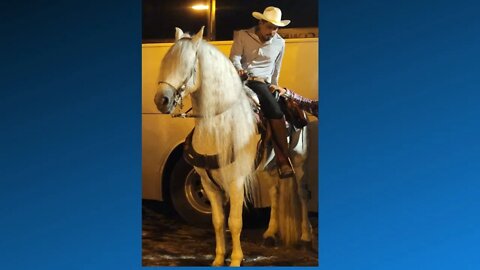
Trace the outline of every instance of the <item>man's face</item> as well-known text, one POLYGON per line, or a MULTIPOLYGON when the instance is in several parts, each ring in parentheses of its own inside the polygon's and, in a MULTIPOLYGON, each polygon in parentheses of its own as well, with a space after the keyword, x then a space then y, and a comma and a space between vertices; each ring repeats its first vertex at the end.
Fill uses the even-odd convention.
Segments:
POLYGON ((265 21, 261 20, 259 23, 259 30, 260 34, 264 40, 268 41, 269 40, 278 32, 279 27, 272 24, 272 23, 265 21))

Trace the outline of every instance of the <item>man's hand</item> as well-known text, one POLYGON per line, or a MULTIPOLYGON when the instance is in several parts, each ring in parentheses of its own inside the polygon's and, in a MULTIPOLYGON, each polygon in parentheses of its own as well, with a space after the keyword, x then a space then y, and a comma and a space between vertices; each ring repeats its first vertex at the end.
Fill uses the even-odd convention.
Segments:
POLYGON ((242 81, 244 81, 248 79, 248 75, 246 71, 242 69, 243 70, 239 70, 237 71, 242 81))
POLYGON ((246 71, 242 69, 243 70, 238 70, 238 73, 240 77, 244 76, 248 73, 246 71))
POLYGON ((281 87, 277 85, 271 84, 269 87, 269 89, 272 93, 277 90, 278 91, 280 96, 282 96, 286 93, 286 89, 281 87))

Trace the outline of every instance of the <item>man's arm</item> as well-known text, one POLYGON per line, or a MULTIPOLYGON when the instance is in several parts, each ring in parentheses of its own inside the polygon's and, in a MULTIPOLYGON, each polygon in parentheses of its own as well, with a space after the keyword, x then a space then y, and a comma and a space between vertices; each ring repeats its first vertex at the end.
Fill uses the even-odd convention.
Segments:
POLYGON ((318 98, 317 100, 313 100, 302 96, 287 88, 279 87, 281 86, 270 84, 269 88, 271 92, 276 91, 278 91, 280 96, 283 96, 294 101, 294 102, 298 104, 301 109, 306 111, 310 113, 318 118, 318 98))
POLYGON ((275 61, 275 65, 274 70, 272 76, 272 81, 271 83, 275 85, 278 85, 278 83, 281 67, 284 54, 285 50, 285 44, 284 42, 280 52, 275 61))
POLYGON ((284 94, 286 97, 291 99, 297 103, 301 109, 302 109, 310 113, 318 118, 318 98, 317 100, 313 100, 302 96, 296 93, 289 89, 285 88, 286 92, 284 94))
POLYGON ((241 35, 242 35, 240 31, 235 35, 234 40, 231 49, 230 53, 230 57, 229 57, 237 71, 243 70, 241 62, 242 57, 243 53, 243 47, 241 35))

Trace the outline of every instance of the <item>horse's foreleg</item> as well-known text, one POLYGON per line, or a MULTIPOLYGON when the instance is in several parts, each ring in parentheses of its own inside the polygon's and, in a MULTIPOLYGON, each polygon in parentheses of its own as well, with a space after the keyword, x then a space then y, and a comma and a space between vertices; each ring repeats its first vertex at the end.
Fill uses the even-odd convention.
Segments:
POLYGON ((228 222, 229 228, 231 232, 232 240, 232 247, 231 262, 230 266, 240 266, 243 259, 243 252, 241 247, 240 238, 243 223, 242 222, 242 216, 244 197, 244 192, 243 181, 234 181, 230 187, 230 193, 229 191, 230 199, 230 212, 228 222))
POLYGON ((264 232, 263 237, 266 240, 270 238, 275 240, 275 235, 277 234, 278 230, 278 185, 276 184, 269 189, 270 200, 271 202, 270 218, 268 227, 266 231, 264 232))
POLYGON ((223 200, 222 195, 209 181, 202 178, 202 184, 209 200, 211 205, 212 213, 212 222, 214 227, 216 240, 216 254, 215 259, 212 264, 212 266, 223 266, 225 261, 225 229, 224 210, 222 204, 223 200))
POLYGON ((308 217, 308 205, 307 205, 309 198, 307 189, 303 179, 304 173, 303 168, 299 167, 300 168, 295 168, 296 172, 298 192, 300 198, 301 206, 301 218, 302 222, 301 226, 302 230, 301 237, 301 241, 308 242, 312 242, 312 227, 308 217))

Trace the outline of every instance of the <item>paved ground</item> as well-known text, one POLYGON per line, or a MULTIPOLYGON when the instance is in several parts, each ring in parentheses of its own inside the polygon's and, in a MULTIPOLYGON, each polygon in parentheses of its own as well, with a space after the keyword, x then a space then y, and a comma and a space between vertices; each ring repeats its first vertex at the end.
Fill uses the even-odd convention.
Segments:
MULTIPOLYGON (((143 214, 142 235, 142 265, 147 266, 209 266, 214 259, 215 241, 213 229, 198 228, 185 223, 169 209, 166 204, 144 200, 142 210, 143 214)), ((259 210, 251 221, 245 220, 241 238, 243 251, 245 257, 242 266, 318 266, 318 252, 317 245, 318 234, 317 217, 312 215, 311 220, 314 231, 314 239, 313 248, 308 249, 302 248, 267 247, 263 245, 262 233, 266 228, 268 209, 259 210)), ((227 266, 229 262, 230 243, 229 236, 227 233, 227 266)))

